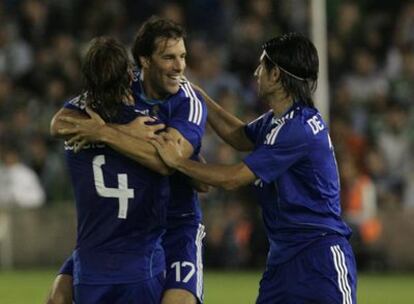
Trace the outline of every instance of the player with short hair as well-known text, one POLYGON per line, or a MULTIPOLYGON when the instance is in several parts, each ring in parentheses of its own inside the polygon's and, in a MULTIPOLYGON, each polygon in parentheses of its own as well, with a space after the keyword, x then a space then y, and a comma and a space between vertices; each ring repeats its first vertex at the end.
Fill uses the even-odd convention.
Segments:
POLYGON ((153 142, 166 164, 187 175, 214 186, 230 189, 253 183, 258 193, 270 246, 266 268, 261 281, 257 303, 356 303, 356 267, 352 249, 348 241, 352 231, 340 217, 340 186, 336 161, 327 126, 313 103, 311 95, 316 87, 318 71, 318 55, 313 43, 303 36, 295 33, 290 33, 272 39, 265 43, 255 75, 257 79, 259 97, 270 105, 270 110, 247 125, 205 96, 209 112, 208 120, 217 133, 229 144, 241 151, 251 151, 243 161, 234 165, 205 165, 183 158, 180 143, 165 134, 160 135, 153 142))
MULTIPOLYGON (((173 137, 181 140, 184 144, 184 155, 193 159, 198 158, 205 126, 207 113, 205 104, 201 96, 194 91, 188 82, 182 79, 185 66, 186 52, 184 42, 185 34, 183 29, 173 22, 153 16, 144 23, 137 35, 133 48, 133 56, 140 68, 134 71, 131 87, 135 101, 135 112, 144 117, 153 117, 145 123, 162 123, 168 126, 165 131, 173 137)), ((169 177, 171 193, 167 215, 167 231, 163 238, 163 246, 166 252, 167 274, 162 303, 168 304, 179 303, 203 303, 202 242, 205 235, 204 227, 201 223, 201 211, 195 186, 189 178, 178 172, 169 177)), ((98 115, 91 113, 91 118, 86 120, 60 115, 57 119, 63 122, 73 124, 74 128, 60 128, 55 125, 55 131, 73 136, 69 142, 80 142, 79 148, 86 143, 99 141, 109 145, 155 171, 158 163, 166 167, 151 144, 145 142, 147 150, 143 151, 141 140, 135 138, 137 132, 145 133, 149 126, 141 122, 122 126, 103 123, 98 115)), ((70 260, 61 273, 70 274, 70 260)), ((148 133, 147 139, 154 135, 152 128, 148 133)))
MULTIPOLYGON (((76 146, 66 140, 65 145, 65 155, 76 201, 77 219, 77 239, 75 249, 72 254, 73 268, 74 301, 79 304, 84 303, 135 303, 139 304, 160 303, 164 281, 165 259, 161 238, 165 230, 166 210, 169 198, 169 187, 168 178, 139 164, 102 143, 91 143, 83 146, 75 153, 76 146)), ((82 64, 82 74, 84 78, 85 92, 66 103, 64 107, 84 116, 92 109, 101 114, 105 122, 123 124, 128 123, 137 117, 130 88, 130 63, 125 48, 112 37, 100 37, 92 40, 82 64)))

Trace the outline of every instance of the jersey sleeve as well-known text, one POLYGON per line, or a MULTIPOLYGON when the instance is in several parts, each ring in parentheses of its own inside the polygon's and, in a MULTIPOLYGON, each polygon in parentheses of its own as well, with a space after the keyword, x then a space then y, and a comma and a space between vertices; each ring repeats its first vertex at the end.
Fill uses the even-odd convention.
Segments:
POLYGON ((299 126, 295 128, 296 126, 283 124, 274 127, 268 134, 265 141, 261 144, 251 153, 244 159, 244 162, 257 177, 267 183, 273 182, 283 173, 296 162, 305 156, 308 152, 308 138, 306 132, 303 127, 299 126))
POLYGON ((184 92, 184 96, 179 102, 177 106, 173 111, 173 115, 170 120, 168 126, 179 131, 184 138, 190 142, 194 149, 194 151, 198 151, 201 146, 201 140, 205 130, 207 115, 207 108, 204 100, 201 95, 196 93, 188 82, 185 82, 181 87, 184 92))
POLYGON ((59 274, 63 274, 73 276, 73 258, 71 254, 65 261, 61 267, 59 271, 59 274))
POLYGON ((257 139, 257 136, 263 124, 264 118, 266 114, 266 113, 262 115, 249 123, 245 125, 244 130, 247 137, 254 143, 256 143, 257 139))

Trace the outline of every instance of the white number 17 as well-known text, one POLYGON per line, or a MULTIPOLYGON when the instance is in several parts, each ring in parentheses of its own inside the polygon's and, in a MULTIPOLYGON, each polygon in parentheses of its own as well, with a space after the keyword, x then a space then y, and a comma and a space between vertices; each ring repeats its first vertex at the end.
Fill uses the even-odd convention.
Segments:
POLYGON ((102 197, 109 198, 117 198, 119 203, 119 207, 118 218, 123 219, 127 219, 128 203, 128 199, 134 198, 134 189, 128 187, 128 179, 127 174, 117 174, 118 180, 118 188, 110 188, 105 186, 104 182, 102 166, 105 164, 105 155, 99 155, 94 157, 92 165, 93 166, 94 180, 95 185, 98 195, 102 197))
POLYGON ((195 273, 195 267, 193 263, 186 261, 180 263, 180 261, 178 261, 173 263, 172 263, 171 267, 172 269, 175 268, 176 280, 178 282, 180 282, 187 283, 195 273), (190 267, 190 269, 186 276, 182 279, 181 276, 181 272, 182 268, 187 268, 185 267, 190 267))

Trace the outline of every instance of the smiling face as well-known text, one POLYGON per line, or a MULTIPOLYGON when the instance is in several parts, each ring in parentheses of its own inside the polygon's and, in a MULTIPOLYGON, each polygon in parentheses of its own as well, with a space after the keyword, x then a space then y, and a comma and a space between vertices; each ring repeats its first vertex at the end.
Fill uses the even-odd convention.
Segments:
POLYGON ((186 50, 183 38, 167 38, 161 37, 156 39, 155 43, 156 47, 154 53, 149 57, 140 57, 141 62, 144 74, 144 86, 146 95, 150 98, 159 99, 163 99, 169 95, 177 93, 179 89, 180 80, 183 75, 186 65, 186 50))

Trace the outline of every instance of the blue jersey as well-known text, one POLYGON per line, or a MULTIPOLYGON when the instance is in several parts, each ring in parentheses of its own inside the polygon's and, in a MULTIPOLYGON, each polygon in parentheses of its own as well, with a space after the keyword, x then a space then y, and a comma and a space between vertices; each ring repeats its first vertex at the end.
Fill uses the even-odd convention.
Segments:
MULTIPOLYGON (((73 147, 65 145, 65 153, 76 200, 78 226, 76 248, 73 254, 74 266, 74 284, 95 284, 132 283, 153 277, 164 270, 165 266, 164 254, 161 244, 161 238, 166 225, 166 210, 169 199, 169 185, 168 178, 148 169, 105 145, 97 143, 86 146, 78 153, 73 153, 73 147)), ((123 106, 117 123, 127 123, 136 117, 134 107, 123 106)), ((85 103, 83 98, 78 97, 65 104, 65 108, 72 109, 84 112, 85 103)))
POLYGON ((351 232, 349 228, 342 220, 340 216, 340 187, 337 166, 332 145, 327 127, 319 113, 316 109, 296 104, 280 118, 275 117, 272 111, 266 113, 245 127, 245 132, 255 145, 253 152, 246 157, 244 162, 259 179, 255 183, 262 209, 264 221, 270 245, 270 251, 267 262, 274 265, 282 263, 288 260, 311 243, 328 234, 338 234, 349 238, 351 232))
MULTIPOLYGON (((141 80, 141 75, 139 71, 135 71, 135 76, 132 85, 135 102, 135 111, 143 115, 150 115, 156 117, 158 121, 166 125, 179 131, 184 138, 192 145, 194 150, 192 157, 194 160, 200 152, 202 137, 204 133, 207 115, 207 111, 205 103, 201 95, 195 92, 188 81, 181 82, 179 91, 175 94, 162 101, 148 101, 143 92, 141 80)), ((201 221, 202 215, 197 192, 193 188, 188 177, 178 172, 170 176, 170 189, 171 195, 168 210, 168 225, 174 226, 184 221, 187 223, 197 223, 201 221)))

